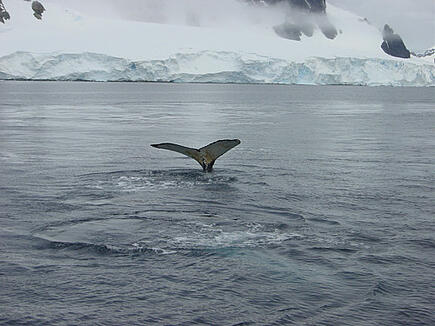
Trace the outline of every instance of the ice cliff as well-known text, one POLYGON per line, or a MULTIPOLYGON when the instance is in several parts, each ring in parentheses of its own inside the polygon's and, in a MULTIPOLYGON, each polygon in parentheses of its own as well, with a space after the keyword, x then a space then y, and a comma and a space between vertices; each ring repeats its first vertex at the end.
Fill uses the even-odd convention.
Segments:
POLYGON ((0 79, 55 80, 118 81, 149 81, 180 82, 225 83, 265 83, 326 85, 335 84, 356 85, 429 86, 435 86, 435 66, 430 64, 417 64, 403 61, 373 58, 350 58, 346 57, 328 58, 312 57, 300 62, 251 54, 223 51, 201 51, 189 53, 178 53, 167 58, 158 60, 131 60, 95 53, 63 54, 34 54, 27 52, 17 52, 0 58, 0 79))

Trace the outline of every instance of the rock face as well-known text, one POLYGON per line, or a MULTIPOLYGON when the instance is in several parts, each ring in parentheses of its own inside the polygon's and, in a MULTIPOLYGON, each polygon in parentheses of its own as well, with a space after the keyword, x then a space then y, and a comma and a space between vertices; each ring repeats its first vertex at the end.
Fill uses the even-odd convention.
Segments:
POLYGON ((34 14, 32 15, 36 16, 34 17, 40 20, 42 19, 42 14, 45 10, 45 9, 42 4, 38 1, 33 1, 31 6, 34 12, 34 14))
POLYGON ((302 32, 300 26, 290 23, 285 23, 278 25, 274 26, 274 30, 276 34, 283 38, 300 41, 301 40, 302 32))
MULTIPOLYGON (((421 57, 426 57, 435 55, 435 47, 434 47, 430 49, 428 49, 426 50, 421 53, 411 52, 411 56, 412 54, 413 56, 423 58, 421 57)), ((434 59, 435 61, 435 58, 434 59)))
POLYGON ((394 33, 393 29, 389 25, 385 24, 383 32, 383 37, 384 41, 381 45, 382 50, 386 53, 390 55, 395 57, 406 58, 410 58, 410 51, 406 47, 403 41, 399 35, 394 33))
POLYGON ((308 37, 313 35, 316 25, 328 39, 333 39, 338 35, 337 30, 329 21, 326 12, 326 0, 251 0, 251 3, 258 4, 274 5, 278 4, 288 4, 288 9, 287 18, 285 22, 274 27, 275 32, 280 36, 287 39, 300 41, 302 34, 308 37))
POLYGON ((9 14, 6 10, 2 2, 2 0, 0 0, 0 22, 4 24, 6 19, 7 20, 10 19, 10 15, 9 14))
POLYGON ((315 13, 325 13, 326 7, 326 0, 251 0, 252 3, 262 3, 270 5, 273 5, 279 3, 288 3, 291 7, 315 13))
POLYGON ((326 7, 326 0, 287 0, 287 1, 291 6, 296 7, 303 10, 307 10, 314 13, 325 13, 326 7))
MULTIPOLYGON (((31 5, 32 8, 34 12, 34 17, 40 20, 42 19, 42 14, 45 10, 45 9, 42 4, 38 1, 33 1, 31 5)), ((11 18, 9 14, 6 10, 3 3, 2 4, 2 0, 0 0, 0 22, 4 24, 6 19, 7 20, 11 18)), ((30 2, 30 0, 29 0, 25 0, 23 1, 30 2)))

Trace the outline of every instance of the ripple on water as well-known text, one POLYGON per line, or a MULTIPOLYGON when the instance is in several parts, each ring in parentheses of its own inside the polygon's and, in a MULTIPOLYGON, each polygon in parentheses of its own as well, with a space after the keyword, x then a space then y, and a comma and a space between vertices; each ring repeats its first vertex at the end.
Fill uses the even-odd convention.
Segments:
POLYGON ((132 192, 141 191, 159 190, 173 188, 189 188, 207 186, 225 190, 233 183, 237 181, 237 177, 226 174, 210 173, 204 173, 199 170, 131 170, 129 171, 118 171, 102 173, 89 174, 81 176, 82 181, 87 185, 96 189, 110 191, 132 192))
POLYGON ((191 220, 167 220, 156 218, 114 218, 108 219, 80 220, 48 225, 35 232, 34 236, 48 241, 48 248, 54 249, 87 250, 103 254, 122 254, 143 252, 147 253, 151 252, 157 254, 169 254, 199 249, 208 250, 231 248, 253 248, 273 246, 279 245, 287 240, 300 239, 302 235, 292 232, 281 224, 275 225, 271 223, 266 224, 258 223, 221 224, 210 222, 206 218, 191 220))

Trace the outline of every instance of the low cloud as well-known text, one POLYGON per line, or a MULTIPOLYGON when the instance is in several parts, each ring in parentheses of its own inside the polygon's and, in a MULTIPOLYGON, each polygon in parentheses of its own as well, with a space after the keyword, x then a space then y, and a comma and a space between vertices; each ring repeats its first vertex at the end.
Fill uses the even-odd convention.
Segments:
POLYGON ((248 2, 237 0, 91 0, 46 0, 52 2, 61 3, 81 11, 99 15, 115 17, 140 21, 199 26, 237 26, 249 24, 255 24, 272 25, 283 21, 285 17, 285 11, 277 8, 267 8, 250 5, 248 2))
MULTIPOLYGON (((274 26, 285 21, 287 8, 283 5, 276 7, 268 8, 249 5, 247 1, 239 0, 91 0, 45 0, 46 4, 50 2, 60 3, 84 12, 105 16, 151 22, 187 25, 206 26, 240 27, 247 24, 274 26)), ((435 45, 435 0, 365 0, 361 1, 349 0, 327 0, 327 4, 331 4, 353 12, 361 16, 365 17, 381 30, 384 24, 389 24, 397 33, 401 35, 408 47, 415 50, 426 49, 435 45)))

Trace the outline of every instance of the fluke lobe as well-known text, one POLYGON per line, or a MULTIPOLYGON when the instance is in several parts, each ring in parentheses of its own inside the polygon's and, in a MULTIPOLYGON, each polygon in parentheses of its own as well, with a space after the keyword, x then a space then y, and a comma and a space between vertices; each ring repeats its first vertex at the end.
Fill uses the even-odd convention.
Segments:
POLYGON ((209 144, 199 149, 191 148, 172 143, 151 144, 152 147, 174 151, 183 154, 192 158, 196 160, 202 167, 204 172, 211 172, 216 159, 234 147, 240 144, 242 142, 238 139, 226 139, 222 140, 219 140, 209 144))

